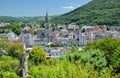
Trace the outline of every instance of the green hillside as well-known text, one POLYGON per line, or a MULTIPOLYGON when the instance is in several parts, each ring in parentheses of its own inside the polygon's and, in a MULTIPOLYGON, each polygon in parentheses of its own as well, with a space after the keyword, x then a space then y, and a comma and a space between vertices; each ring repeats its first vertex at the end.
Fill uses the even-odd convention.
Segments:
POLYGON ((120 1, 118 0, 92 0, 92 1, 74 10, 70 12, 59 16, 54 18, 52 21, 53 23, 57 23, 64 24, 73 23, 81 25, 111 25, 109 26, 116 25, 120 25, 120 1))
MULTIPOLYGON (((45 16, 32 16, 34 17, 30 16, 32 17, 23 16, 19 17, 5 16, 0 16, 0 22, 6 22, 10 23, 21 22, 40 22, 45 20, 45 16)), ((49 16, 49 19, 53 18, 51 17, 53 16, 49 16)))

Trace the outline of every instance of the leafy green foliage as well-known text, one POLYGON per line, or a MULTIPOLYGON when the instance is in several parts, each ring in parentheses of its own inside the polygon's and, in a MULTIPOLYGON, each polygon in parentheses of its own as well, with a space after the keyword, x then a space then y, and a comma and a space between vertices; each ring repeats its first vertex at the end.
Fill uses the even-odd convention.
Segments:
POLYGON ((17 76, 17 74, 13 72, 0 72, 0 78, 19 78, 19 76, 17 76))
POLYGON ((79 65, 79 67, 80 71, 78 69, 76 65, 71 63, 67 61, 60 61, 62 62, 57 62, 56 65, 49 63, 51 64, 45 65, 40 65, 36 67, 32 67, 34 68, 30 69, 29 74, 36 78, 40 78, 38 77, 45 78, 77 78, 81 75, 79 74, 83 75, 81 77, 89 76, 88 75, 86 72, 88 71, 84 69, 84 66, 83 68, 84 72, 80 73, 78 73, 82 70, 81 65, 79 65))
POLYGON ((17 22, 19 21, 16 19, 16 18, 8 16, 0 16, 0 22, 2 22, 13 23, 14 21, 14 23, 17 22))
MULTIPOLYGON (((0 22, 11 23, 11 24, 16 23, 22 22, 25 23, 33 22, 42 23, 43 22, 45 17, 43 16, 28 17, 24 16, 26 17, 18 17, 4 16, 0 16, 0 22)), ((49 16, 49 19, 53 18, 53 16, 49 16)), ((44 27, 44 24, 43 25, 44 27)))
POLYGON ((7 49, 8 54, 13 57, 20 59, 22 55, 23 51, 24 53, 24 48, 22 44, 20 43, 10 43, 7 49))
POLYGON ((118 78, 120 75, 115 73, 113 68, 112 66, 108 67, 106 67, 107 62, 106 61, 105 57, 104 52, 97 49, 96 50, 90 49, 86 51, 85 50, 81 51, 79 51, 77 46, 78 45, 74 44, 71 51, 69 51, 69 52, 66 56, 62 56, 59 60, 59 58, 53 58, 48 60, 40 65, 30 68, 29 72, 28 72, 31 77, 36 78, 41 78, 39 77, 44 78, 100 78, 98 77, 103 78, 118 78))
MULTIPOLYGON (((120 76, 118 72, 117 74, 114 69, 114 65, 112 68, 111 64, 109 67, 106 67, 106 62, 104 54, 104 53, 105 52, 98 49, 94 49, 96 50, 91 49, 80 51, 79 50, 76 44, 74 44, 71 51, 66 55, 61 57, 62 58, 57 58, 47 59, 46 61, 46 55, 43 49, 38 46, 33 47, 33 48, 30 52, 29 66, 29 70, 28 73, 30 78, 100 78, 118 78, 120 76)), ((20 68, 19 69, 20 64, 18 60, 18 59, 12 57, 6 56, 4 56, 0 58, 0 77, 5 78, 19 78, 20 68)), ((113 64, 114 63, 118 64, 115 66, 119 66, 119 53, 115 54, 113 54, 117 56, 114 56, 113 64)), ((119 47, 114 51, 119 52, 119 47)))
POLYGON ((93 49, 98 49, 105 52, 105 54, 107 61, 108 65, 113 65, 113 67, 117 68, 115 69, 119 68, 119 65, 117 64, 120 64, 119 58, 120 59, 119 55, 120 53, 119 54, 120 50, 119 48, 120 44, 120 40, 111 38, 105 38, 105 39, 93 42, 88 44, 85 49, 87 50, 92 48, 93 49))
POLYGON ((81 51, 70 53, 67 54, 66 57, 70 62, 74 62, 78 61, 87 66, 91 65, 95 67, 95 68, 99 70, 100 69, 106 66, 107 63, 104 55, 104 52, 99 50, 93 50, 92 49, 85 51, 81 51))
POLYGON ((5 37, 0 37, 0 59, 3 54, 3 50, 6 50, 8 46, 7 41, 8 43, 8 39, 5 37))
POLYGON ((6 56, 4 56, 0 58, 0 78, 19 78, 16 73, 17 73, 17 72, 19 69, 19 60, 15 59, 11 58, 13 57, 6 56))
POLYGON ((32 76, 30 77, 37 78, 100 78, 98 77, 105 78, 116 78, 120 76, 117 74, 113 75, 112 71, 110 67, 105 67, 100 71, 94 69, 94 66, 90 65, 91 66, 85 65, 79 62, 74 63, 68 62, 70 61, 63 59, 65 60, 60 60, 57 58, 53 58, 55 59, 51 59, 47 62, 50 62, 46 64, 42 64, 31 68, 28 73, 30 73, 28 74, 32 76))
POLYGON ((58 16, 54 18, 53 18, 52 22, 55 23, 66 24, 73 23, 78 24, 82 26, 83 25, 109 25, 111 26, 116 25, 120 25, 120 7, 119 9, 120 5, 119 6, 120 2, 119 0, 92 0, 92 1, 72 11, 62 15, 58 16))
POLYGON ((19 24, 15 24, 12 26, 12 30, 15 34, 19 35, 21 33, 22 29, 21 25, 19 24))
POLYGON ((111 62, 114 68, 115 68, 119 71, 117 72, 120 72, 120 47, 118 47, 113 54, 111 60, 111 62))
POLYGON ((4 50, 6 49, 8 45, 7 46, 8 41, 7 37, 0 37, 0 47, 3 51, 4 50))
POLYGON ((29 57, 31 61, 33 61, 35 65, 36 63, 36 65, 41 63, 42 62, 46 60, 46 53, 42 48, 38 46, 34 46, 30 52, 30 57, 29 57))
POLYGON ((73 43, 72 48, 70 51, 71 52, 78 52, 79 50, 79 48, 76 43, 73 43))

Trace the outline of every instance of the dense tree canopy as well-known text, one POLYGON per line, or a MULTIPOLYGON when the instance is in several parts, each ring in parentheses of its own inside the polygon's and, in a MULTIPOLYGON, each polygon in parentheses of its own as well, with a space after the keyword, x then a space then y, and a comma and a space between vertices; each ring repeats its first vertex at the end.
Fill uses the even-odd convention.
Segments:
POLYGON ((20 65, 19 63, 19 60, 11 57, 9 56, 4 56, 0 58, 0 78, 19 78, 19 77, 16 73, 20 70, 18 69, 20 65))
POLYGON ((120 47, 118 47, 115 51, 112 56, 111 63, 112 64, 114 68, 116 68, 119 73, 120 71, 120 47))
POLYGON ((49 78, 87 78, 85 77, 92 78, 99 78, 99 77, 103 78, 110 77, 115 78, 113 77, 117 78, 119 75, 114 73, 112 69, 112 66, 108 67, 106 67, 106 62, 107 64, 104 54, 104 52, 97 49, 95 50, 91 49, 86 51, 85 50, 81 51, 79 51, 77 46, 74 44, 71 51, 69 51, 67 55, 63 56, 60 58, 53 58, 45 61, 47 62, 43 64, 41 64, 30 69, 29 72, 28 72, 31 77, 40 78, 38 77, 49 78))
POLYGON ((120 40, 119 39, 109 38, 105 38, 105 39, 97 41, 87 44, 87 46, 85 48, 86 50, 91 49, 98 49, 105 52, 105 54, 107 61, 108 65, 113 65, 113 67, 117 69, 120 68, 120 66, 117 64, 120 64, 120 60, 119 62, 120 56, 119 58, 120 52, 120 47, 119 49, 120 45, 120 40))
POLYGON ((107 64, 106 58, 105 57, 104 52, 97 49, 98 50, 89 49, 91 50, 84 51, 80 51, 74 50, 74 53, 73 51, 69 53, 66 55, 66 59, 67 59, 71 62, 77 62, 77 61, 87 66, 91 65, 95 67, 95 68, 99 70, 100 69, 106 66, 107 64))
MULTIPOLYGON (((117 68, 117 71, 119 70, 120 66, 119 67, 120 61, 120 47, 118 47, 115 49, 115 47, 110 44, 113 44, 109 41, 115 42, 115 46, 118 44, 119 40, 115 39, 107 38, 109 39, 103 40, 98 41, 93 44, 93 43, 87 44, 89 45, 91 44, 91 46, 93 49, 90 48, 90 46, 86 46, 89 47, 85 50, 79 51, 79 49, 77 45, 75 43, 72 48, 66 55, 59 58, 55 58, 47 59, 46 61, 46 54, 43 49, 38 46, 34 46, 30 52, 29 62, 28 63, 29 69, 28 73, 30 78, 40 78, 38 77, 45 78, 87 78, 85 77, 90 78, 118 78, 120 75, 120 73, 118 72, 117 73, 115 72, 117 68), (111 50, 109 47, 107 48, 108 43, 110 45, 114 52, 111 53, 114 53, 110 56, 112 57, 109 64, 111 65, 109 66, 105 65, 107 64, 106 57, 105 57, 107 53, 105 52, 111 50), (103 41, 108 41, 106 46, 103 43, 103 41), (100 49, 94 47, 97 46, 101 44, 100 49)), ((5 78, 11 77, 9 78, 19 78, 20 76, 20 64, 18 59, 13 57, 14 56, 8 55, 10 56, 4 56, 0 58, 0 77, 5 78)), ((16 49, 14 47, 15 51, 12 53, 15 53, 16 49)), ((16 45, 15 47, 17 47, 16 45)), ((12 50, 13 52, 13 49, 12 50)))
POLYGON ((19 35, 22 31, 22 27, 21 24, 13 24, 12 26, 12 30, 15 34, 19 35))
POLYGON ((92 0, 92 1, 72 11, 67 13, 54 18, 52 21, 52 22, 56 23, 65 24, 74 23, 78 24, 82 26, 83 25, 109 25, 111 26, 116 25, 120 25, 120 1, 118 0, 92 0))

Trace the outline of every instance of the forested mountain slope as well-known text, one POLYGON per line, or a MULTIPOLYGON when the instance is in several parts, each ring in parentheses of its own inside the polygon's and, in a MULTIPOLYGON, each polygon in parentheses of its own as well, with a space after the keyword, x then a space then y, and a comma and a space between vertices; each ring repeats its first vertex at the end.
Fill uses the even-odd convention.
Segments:
POLYGON ((81 25, 111 25, 109 26, 116 25, 120 25, 120 1, 118 0, 92 0, 92 1, 72 11, 67 13, 54 18, 53 18, 52 22, 54 23, 58 23, 63 24, 73 23, 81 25))

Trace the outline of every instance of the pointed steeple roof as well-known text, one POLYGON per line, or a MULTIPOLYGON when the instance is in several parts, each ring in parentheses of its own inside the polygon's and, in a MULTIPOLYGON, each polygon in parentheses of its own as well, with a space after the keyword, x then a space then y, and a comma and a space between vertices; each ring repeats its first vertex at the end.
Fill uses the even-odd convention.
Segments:
POLYGON ((48 16, 48 12, 46 12, 45 23, 49 23, 48 16))

